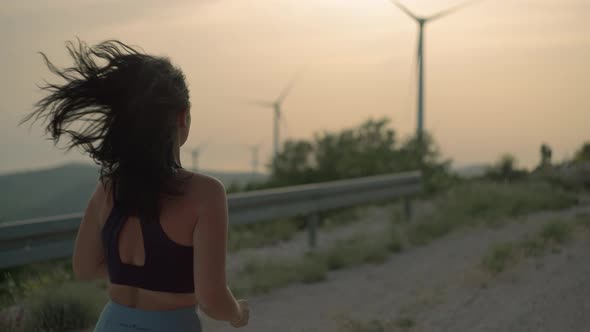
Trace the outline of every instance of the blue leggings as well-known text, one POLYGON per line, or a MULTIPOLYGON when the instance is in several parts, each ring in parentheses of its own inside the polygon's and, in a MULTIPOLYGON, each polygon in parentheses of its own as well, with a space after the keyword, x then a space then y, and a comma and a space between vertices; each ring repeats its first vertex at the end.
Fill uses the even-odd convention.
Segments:
POLYGON ((150 311, 129 307, 109 301, 105 306, 95 327, 94 332, 201 332, 201 324, 198 316, 195 307, 190 307, 164 311, 150 311))

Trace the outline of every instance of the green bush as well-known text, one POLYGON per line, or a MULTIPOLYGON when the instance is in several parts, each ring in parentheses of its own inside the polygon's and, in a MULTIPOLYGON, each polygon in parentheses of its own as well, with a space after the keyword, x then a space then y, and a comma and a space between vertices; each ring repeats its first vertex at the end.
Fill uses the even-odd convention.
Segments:
MULTIPOLYGON (((502 243, 494 245, 486 256, 482 260, 482 264, 484 268, 493 274, 497 274, 503 272, 511 264, 512 264, 522 257, 538 257, 547 253, 548 249, 558 250, 559 246, 567 245, 573 238, 573 227, 569 224, 559 221, 552 221, 545 224, 540 231, 531 236, 527 235, 517 242, 502 243)), ((585 228, 588 224, 576 224, 580 227, 585 228)), ((576 218, 576 222, 580 220, 576 218)))
POLYGON ((509 264, 513 263, 517 258, 515 247, 512 243, 503 243, 495 245, 492 249, 490 253, 483 258, 482 262, 484 267, 489 271, 495 274, 499 273, 503 271, 507 268, 509 264))
POLYGON ((28 331, 61 332, 71 330, 87 328, 91 326, 95 323, 100 313, 101 307, 104 302, 99 292, 94 288, 86 284, 68 284, 58 288, 49 289, 29 298, 25 315, 24 329, 28 331))
POLYGON ((568 243, 572 238, 572 229, 570 225, 563 222, 558 221, 554 221, 546 224, 541 231, 540 235, 541 239, 547 242, 555 244, 562 245, 568 243))
POLYGON ((334 246, 322 253, 321 257, 326 262, 328 269, 335 270, 354 265, 358 265, 364 263, 381 263, 385 261, 389 254, 389 243, 391 243, 387 237, 383 236, 374 236, 370 237, 365 235, 356 235, 346 239, 337 241, 334 246))
POLYGON ((246 248, 255 248, 262 247, 274 244, 278 242, 290 240, 297 232, 300 226, 293 220, 283 219, 276 220, 256 224, 231 226, 229 231, 228 242, 229 251, 235 251, 246 248))
POLYGON ((294 282, 310 283, 325 280, 327 273, 327 269, 325 265, 322 261, 311 255, 308 255, 300 259, 276 260, 272 259, 260 261, 258 260, 253 260, 247 263, 242 270, 238 272, 235 282, 231 283, 235 293, 240 296, 245 296, 266 293, 273 289, 284 287, 294 282))
POLYGON ((590 161, 590 142, 586 142, 577 150, 573 159, 574 163, 582 163, 590 161))
POLYGON ((436 199, 435 204, 438 212, 442 212, 448 217, 495 219, 505 217, 512 217, 540 210, 549 210, 565 208, 576 204, 578 200, 575 194, 557 189, 546 183, 540 182, 499 183, 482 181, 469 183, 455 187, 436 199))
POLYGON ((508 219, 537 211, 561 209, 575 205, 578 201, 577 194, 556 188, 545 182, 530 182, 500 183, 489 181, 475 181, 464 183, 456 186, 435 198, 433 213, 418 218, 408 227, 408 237, 411 244, 422 245, 447 234, 453 229, 467 225, 475 225, 485 222, 489 224, 496 224, 501 223, 508 219))
POLYGON ((532 256, 537 257, 543 255, 545 252, 545 242, 541 239, 537 237, 527 237, 522 240, 520 245, 526 256, 532 256))
POLYGON ((321 226, 327 229, 335 228, 355 222, 360 221, 366 213, 368 205, 361 205, 347 208, 336 209, 322 213, 321 226))
POLYGON ((45 262, 41 262, 23 266, 6 269, 0 271, 0 308, 9 306, 30 295, 44 289, 58 285, 64 282, 73 280, 73 271, 71 265, 71 259, 59 259, 45 262))

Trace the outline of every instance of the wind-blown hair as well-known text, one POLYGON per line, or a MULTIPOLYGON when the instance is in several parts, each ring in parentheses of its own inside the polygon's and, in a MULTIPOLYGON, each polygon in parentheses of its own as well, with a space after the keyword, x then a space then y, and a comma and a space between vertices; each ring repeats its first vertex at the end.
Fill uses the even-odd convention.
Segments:
POLYGON ((118 202, 130 212, 144 219, 158 220, 160 209, 160 199, 163 193, 180 194, 173 149, 177 135, 177 118, 179 113, 190 109, 189 94, 183 73, 166 58, 147 55, 119 41, 110 40, 91 47, 78 39, 77 43, 67 42, 66 47, 74 62, 72 67, 61 69, 56 67, 44 53, 40 53, 50 71, 65 80, 65 84, 46 83, 39 88, 50 93, 36 103, 34 110, 20 122, 43 118, 46 131, 57 146, 63 135, 68 139, 67 149, 78 148, 89 155, 100 167, 101 180, 109 179, 118 202))

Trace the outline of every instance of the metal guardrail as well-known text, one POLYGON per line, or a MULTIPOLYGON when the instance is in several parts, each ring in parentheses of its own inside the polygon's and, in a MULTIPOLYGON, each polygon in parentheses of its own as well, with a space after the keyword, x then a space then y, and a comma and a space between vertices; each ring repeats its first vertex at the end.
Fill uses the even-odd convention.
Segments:
MULTIPOLYGON (((228 197, 229 220, 231 225, 256 223, 281 218, 307 216, 310 247, 315 247, 317 225, 321 211, 399 198, 405 198, 406 215, 411 216, 410 197, 422 191, 422 176, 417 172, 375 176, 345 180, 231 194, 228 197)), ((71 257, 78 227, 83 215, 82 212, 64 215, 0 223, 0 268, 16 266, 57 258, 71 257)))

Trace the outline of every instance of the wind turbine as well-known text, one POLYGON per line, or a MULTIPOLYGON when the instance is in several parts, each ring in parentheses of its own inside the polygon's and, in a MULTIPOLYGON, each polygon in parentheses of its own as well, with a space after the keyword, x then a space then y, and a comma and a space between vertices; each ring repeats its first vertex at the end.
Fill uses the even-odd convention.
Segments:
POLYGON ((260 143, 258 144, 249 146, 252 156, 251 167, 252 165, 252 174, 255 175, 258 173, 259 159, 259 152, 261 145, 260 143))
POLYGON ((251 100, 248 102, 249 104, 263 107, 272 108, 274 116, 273 117, 273 160, 277 157, 279 150, 280 139, 279 134, 280 126, 280 122, 282 119, 282 105, 284 101, 291 91, 293 87, 295 82, 300 75, 302 71, 300 71, 284 88, 279 95, 274 101, 262 100, 251 100))
POLYGON ((252 174, 255 175, 258 173, 259 161, 259 157, 260 147, 264 145, 263 142, 265 140, 260 140, 255 144, 240 144, 241 147, 246 148, 250 151, 251 155, 251 160, 252 174))
POLYGON ((396 0, 389 0, 411 18, 415 20, 419 27, 418 37, 417 56, 418 85, 417 106, 417 130, 416 135, 419 142, 421 142, 423 138, 424 124, 424 29, 426 24, 455 12, 479 0, 473 0, 467 1, 428 17, 417 16, 406 7, 396 0))

